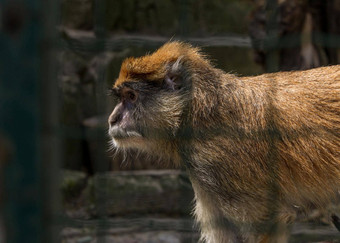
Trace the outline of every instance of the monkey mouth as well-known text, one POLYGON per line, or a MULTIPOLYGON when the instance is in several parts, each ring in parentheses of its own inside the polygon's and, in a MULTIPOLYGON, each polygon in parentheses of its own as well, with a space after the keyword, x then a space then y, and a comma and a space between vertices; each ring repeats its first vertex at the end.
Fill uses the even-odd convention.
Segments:
POLYGON ((124 129, 117 126, 114 126, 109 128, 109 132, 108 132, 110 137, 116 140, 130 138, 142 137, 142 135, 138 132, 132 129, 124 129))

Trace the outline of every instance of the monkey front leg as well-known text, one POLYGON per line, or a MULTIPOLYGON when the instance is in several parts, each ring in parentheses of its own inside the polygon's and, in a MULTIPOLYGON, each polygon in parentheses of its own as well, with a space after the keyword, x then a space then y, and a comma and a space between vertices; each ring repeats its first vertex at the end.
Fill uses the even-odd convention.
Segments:
POLYGON ((289 238, 292 224, 296 217, 296 214, 293 212, 289 212, 285 211, 278 214, 277 217, 276 221, 277 223, 272 225, 270 230, 267 229, 265 233, 254 233, 248 237, 247 236, 248 240, 247 239, 246 243, 287 243, 289 238))
POLYGON ((244 243, 244 241, 241 236, 233 227, 229 227, 224 224, 226 223, 220 223, 222 224, 206 225, 201 225, 201 235, 200 242, 203 243, 244 243))
MULTIPOLYGON (((210 243, 287 243, 290 235, 291 223, 296 215, 288 213, 284 213, 277 215, 276 222, 275 224, 271 223, 266 224, 265 222, 261 223, 264 227, 255 229, 251 227, 247 226, 243 227, 240 225, 237 226, 234 224, 221 214, 209 214, 209 210, 203 211, 196 207, 196 211, 199 221, 201 228, 201 242, 210 243)), ((200 207, 200 204, 196 205, 200 207)))
POLYGON ((211 199, 212 198, 210 194, 201 188, 199 183, 193 178, 191 178, 192 183, 195 193, 195 198, 196 204, 194 209, 194 213, 196 220, 199 225, 201 232, 200 242, 205 243, 242 243, 244 242, 240 236, 239 229, 226 218, 221 210, 220 210, 216 201, 211 199))
POLYGON ((284 229, 281 229, 281 231, 273 233, 268 233, 260 235, 258 235, 249 239, 249 240, 245 242, 250 243, 287 243, 289 238, 289 230, 287 227, 284 231, 284 229))
POLYGON ((259 234, 253 233, 255 234, 242 234, 233 227, 229 227, 224 224, 219 225, 215 225, 214 227, 202 227, 201 237, 200 242, 205 243, 287 243, 289 238, 290 227, 282 225, 275 230, 275 232, 259 234))

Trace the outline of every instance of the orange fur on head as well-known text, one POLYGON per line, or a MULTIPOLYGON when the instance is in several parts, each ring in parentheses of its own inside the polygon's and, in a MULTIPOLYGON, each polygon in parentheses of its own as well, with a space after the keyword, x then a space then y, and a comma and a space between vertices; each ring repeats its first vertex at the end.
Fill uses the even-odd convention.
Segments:
POLYGON ((142 80, 155 81, 160 81, 164 78, 166 70, 166 65, 177 60, 182 57, 193 59, 203 56, 198 53, 198 49, 192 47, 191 45, 179 42, 169 42, 152 54, 137 58, 132 57, 125 59, 122 64, 119 76, 114 85, 114 87, 118 87, 123 83, 129 81, 138 81, 142 80))

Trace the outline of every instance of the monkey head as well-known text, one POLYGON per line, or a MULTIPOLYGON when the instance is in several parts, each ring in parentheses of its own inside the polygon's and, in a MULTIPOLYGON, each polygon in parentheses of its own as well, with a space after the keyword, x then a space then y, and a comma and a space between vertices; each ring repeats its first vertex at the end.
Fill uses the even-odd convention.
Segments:
POLYGON ((154 53, 140 58, 128 58, 122 64, 119 76, 111 90, 113 95, 118 99, 118 103, 109 117, 108 121, 109 125, 109 134, 116 148, 126 149, 130 148, 143 150, 147 152, 156 153, 156 155, 158 150, 162 155, 170 144, 174 145, 180 128, 185 118, 184 110, 186 109, 190 97, 189 93, 191 82, 190 59, 199 58, 198 50, 187 44, 176 42, 172 42, 166 44, 154 53))

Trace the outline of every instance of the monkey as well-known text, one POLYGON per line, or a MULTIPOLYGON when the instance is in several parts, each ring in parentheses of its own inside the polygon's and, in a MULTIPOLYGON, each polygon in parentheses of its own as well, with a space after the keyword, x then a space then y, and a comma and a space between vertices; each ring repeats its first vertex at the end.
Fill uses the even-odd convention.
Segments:
POLYGON ((195 202, 193 213, 200 230, 200 241, 210 243, 258 242, 265 243, 279 243, 288 242, 290 228, 299 213, 306 212, 312 208, 322 208, 335 201, 338 196, 340 185, 340 65, 321 67, 308 70, 271 73, 244 77, 225 72, 217 68, 199 48, 184 42, 172 41, 166 43, 153 53, 138 58, 130 57, 123 61, 120 72, 111 89, 111 93, 118 99, 117 104, 108 119, 110 140, 116 148, 125 151, 133 148, 166 160, 170 159, 175 168, 183 167, 187 171, 194 191, 195 202))

